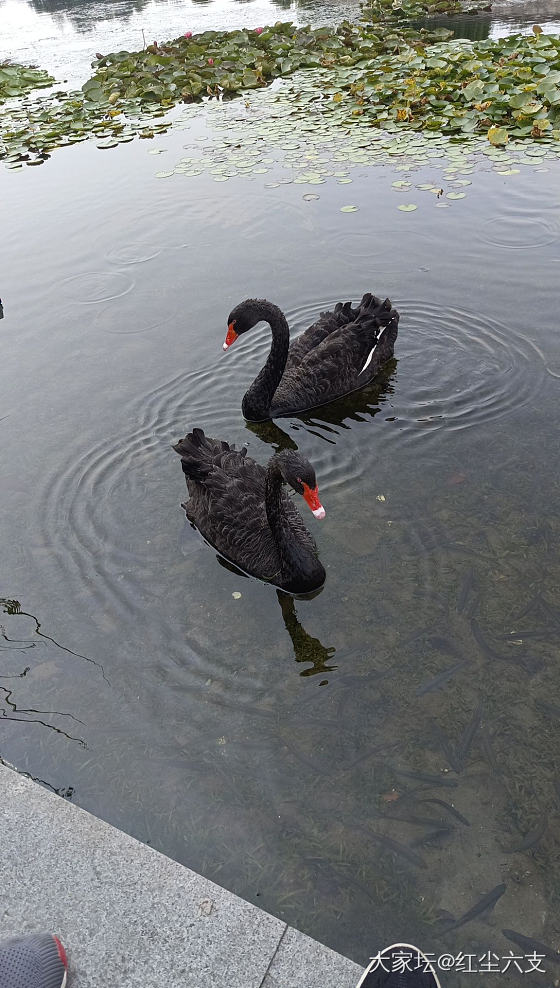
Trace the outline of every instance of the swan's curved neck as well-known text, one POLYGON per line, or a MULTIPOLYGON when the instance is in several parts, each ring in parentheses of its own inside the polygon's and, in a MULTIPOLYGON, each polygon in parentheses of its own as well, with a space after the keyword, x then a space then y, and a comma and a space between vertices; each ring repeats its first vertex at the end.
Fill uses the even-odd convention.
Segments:
POLYGON ((312 583, 316 566, 316 562, 305 547, 300 544, 290 524, 285 508, 282 489, 283 479, 279 466, 273 457, 268 465, 265 484, 265 506, 268 522, 277 547, 281 562, 281 571, 279 580, 286 589, 303 588, 309 579, 312 583))
POLYGON ((272 333, 272 343, 269 355, 264 366, 243 398, 242 409, 244 417, 250 421, 261 421, 268 418, 274 394, 282 377, 286 364, 289 347, 289 328, 285 317, 280 309, 271 303, 263 302, 260 307, 259 313, 264 321, 269 323, 272 333))

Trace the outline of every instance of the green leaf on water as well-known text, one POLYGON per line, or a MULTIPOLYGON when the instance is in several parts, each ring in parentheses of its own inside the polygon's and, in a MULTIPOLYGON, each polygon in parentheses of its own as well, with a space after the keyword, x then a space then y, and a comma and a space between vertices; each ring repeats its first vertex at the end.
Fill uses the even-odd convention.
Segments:
POLYGON ((410 212, 414 211, 418 208, 416 204, 409 203, 407 204, 400 204, 398 207, 399 210, 405 212, 410 212))

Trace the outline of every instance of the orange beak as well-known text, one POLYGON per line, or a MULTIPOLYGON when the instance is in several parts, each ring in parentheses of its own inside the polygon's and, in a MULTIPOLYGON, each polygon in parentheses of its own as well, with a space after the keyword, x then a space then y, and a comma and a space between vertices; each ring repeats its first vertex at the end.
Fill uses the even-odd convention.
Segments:
POLYGON ((237 339, 238 335, 234 329, 234 321, 228 325, 228 329, 225 341, 223 345, 223 351, 227 350, 232 343, 237 339))
POLYGON ((317 519, 324 519, 326 512, 319 499, 318 489, 317 485, 313 490, 307 484, 303 483, 304 492, 303 497, 317 519))

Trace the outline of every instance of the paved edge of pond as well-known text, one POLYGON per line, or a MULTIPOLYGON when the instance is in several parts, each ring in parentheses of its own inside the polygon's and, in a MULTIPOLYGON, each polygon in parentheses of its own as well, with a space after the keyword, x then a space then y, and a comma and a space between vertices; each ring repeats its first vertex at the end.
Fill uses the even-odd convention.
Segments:
POLYGON ((2 864, 0 907, 0 938, 32 930, 49 930, 60 936, 69 953, 69 988, 98 988, 105 983, 117 988, 288 988, 355 988, 363 969, 292 927, 72 804, 11 769, 0 765, 0 841, 2 864))

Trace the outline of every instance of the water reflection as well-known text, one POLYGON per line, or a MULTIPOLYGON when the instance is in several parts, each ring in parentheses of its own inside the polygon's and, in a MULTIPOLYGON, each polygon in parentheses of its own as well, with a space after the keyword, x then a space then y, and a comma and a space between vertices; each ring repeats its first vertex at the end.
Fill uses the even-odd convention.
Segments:
POLYGON ((336 670, 337 666, 328 664, 337 650, 333 647, 326 647, 316 638, 308 634, 298 620, 295 608, 294 598, 278 590, 277 594, 280 605, 285 626, 293 645, 296 662, 301 663, 311 663, 311 667, 302 671, 299 675, 307 677, 336 670))

